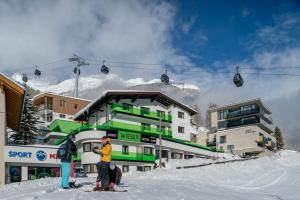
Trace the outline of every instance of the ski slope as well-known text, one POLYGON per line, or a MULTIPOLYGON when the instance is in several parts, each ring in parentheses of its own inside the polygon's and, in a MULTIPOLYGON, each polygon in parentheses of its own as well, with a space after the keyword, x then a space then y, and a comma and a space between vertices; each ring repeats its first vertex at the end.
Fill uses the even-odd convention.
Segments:
MULTIPOLYGON (((87 200, 100 199, 115 200, 119 199, 126 200, 136 199, 187 200, 220 200, 255 200, 259 199, 264 200, 300 200, 300 153, 298 152, 285 150, 272 157, 265 157, 254 160, 216 165, 212 165, 199 168, 176 170, 175 168, 176 162, 170 163, 166 169, 159 169, 145 173, 126 174, 123 178, 122 182, 126 185, 127 193, 97 192, 85 192, 78 190, 71 190, 65 191, 57 187, 60 179, 50 178, 7 185, 0 188, 0 199, 20 200, 21 199, 27 200, 36 199, 53 200, 66 199, 76 200, 82 199, 87 200)), ((93 182, 95 178, 84 178, 77 181, 84 183, 93 182)), ((179 166, 185 163, 179 162, 179 166)), ((193 162, 195 165, 196 159, 193 162)))

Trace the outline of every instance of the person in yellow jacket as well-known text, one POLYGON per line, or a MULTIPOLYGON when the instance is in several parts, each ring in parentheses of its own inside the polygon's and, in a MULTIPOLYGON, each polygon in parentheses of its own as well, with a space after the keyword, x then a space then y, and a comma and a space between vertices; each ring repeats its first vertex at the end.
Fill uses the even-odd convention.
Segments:
POLYGON ((107 136, 103 136, 102 139, 102 147, 100 148, 95 147, 93 150, 94 153, 100 154, 100 162, 97 163, 97 168, 98 174, 96 186, 96 190, 102 189, 103 190, 108 190, 109 188, 109 170, 111 159, 112 151, 112 147, 110 143, 109 144, 109 139, 107 136), (101 188, 99 184, 99 183, 101 180, 101 188))

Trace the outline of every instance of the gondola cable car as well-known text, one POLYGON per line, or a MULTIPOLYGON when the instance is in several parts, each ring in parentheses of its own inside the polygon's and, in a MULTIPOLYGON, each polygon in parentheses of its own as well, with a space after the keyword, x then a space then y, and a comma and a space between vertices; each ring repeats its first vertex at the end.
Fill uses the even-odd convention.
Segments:
POLYGON ((240 73, 239 72, 239 66, 237 66, 237 72, 234 76, 233 81, 236 86, 236 87, 240 87, 243 86, 244 81, 240 73))

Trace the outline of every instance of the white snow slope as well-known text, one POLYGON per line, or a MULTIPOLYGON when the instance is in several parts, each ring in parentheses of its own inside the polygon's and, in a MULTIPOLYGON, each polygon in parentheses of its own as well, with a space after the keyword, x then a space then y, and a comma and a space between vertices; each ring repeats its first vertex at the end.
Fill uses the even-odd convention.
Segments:
MULTIPOLYGON (((199 168, 189 169, 177 170, 172 167, 165 169, 152 171, 145 173, 128 174, 124 176, 122 182, 127 186, 128 192, 124 193, 100 192, 85 192, 78 190, 71 190, 65 191, 58 188, 58 183, 59 179, 53 178, 43 179, 7 185, 0 188, 0 199, 47 199, 51 200, 68 199, 76 200, 82 199, 86 200, 99 199, 115 200, 118 199, 126 200, 155 199, 167 200, 171 199, 186 200, 192 199, 197 200, 205 199, 206 200, 300 200, 300 153, 286 150, 272 157, 266 157, 255 160, 225 164, 208 166, 199 168)), ((79 182, 92 182, 95 178, 87 178, 79 180, 79 182)))

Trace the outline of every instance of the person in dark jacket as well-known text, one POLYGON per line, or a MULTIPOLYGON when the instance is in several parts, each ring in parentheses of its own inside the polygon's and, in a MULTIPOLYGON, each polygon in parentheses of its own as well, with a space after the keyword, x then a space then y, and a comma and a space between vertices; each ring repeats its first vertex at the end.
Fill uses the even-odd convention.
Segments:
POLYGON ((71 168, 70 164, 72 159, 72 155, 74 155, 77 153, 77 149, 75 143, 74 144, 75 138, 75 136, 74 135, 70 135, 68 138, 68 139, 65 146, 66 149, 65 153, 61 159, 61 173, 62 171, 61 180, 61 184, 62 188, 67 189, 69 189, 70 188, 69 183, 69 177, 71 172, 71 168))
POLYGON ((110 191, 114 191, 115 189, 114 190, 115 185, 119 185, 121 181, 122 175, 121 169, 114 164, 116 163, 110 163, 109 176, 109 189, 110 191))

